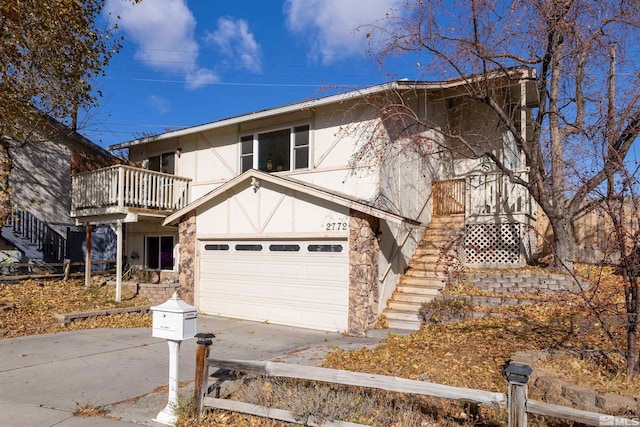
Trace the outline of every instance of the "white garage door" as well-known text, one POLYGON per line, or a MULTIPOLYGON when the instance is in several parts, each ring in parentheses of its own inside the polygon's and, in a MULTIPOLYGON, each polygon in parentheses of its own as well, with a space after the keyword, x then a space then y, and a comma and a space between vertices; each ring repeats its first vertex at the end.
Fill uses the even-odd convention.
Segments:
POLYGON ((346 240, 330 241, 221 241, 200 241, 200 276, 198 294, 199 311, 209 314, 331 331, 347 331, 349 291, 348 286, 348 246, 346 240))

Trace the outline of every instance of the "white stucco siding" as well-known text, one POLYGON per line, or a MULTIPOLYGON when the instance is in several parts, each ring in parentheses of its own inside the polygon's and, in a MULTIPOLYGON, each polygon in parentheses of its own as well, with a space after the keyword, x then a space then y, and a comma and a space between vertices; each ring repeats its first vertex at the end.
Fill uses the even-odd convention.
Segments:
POLYGON ((387 222, 381 222, 381 238, 379 242, 380 247, 379 258, 379 294, 378 315, 386 308, 388 301, 396 287, 420 241, 424 233, 425 227, 412 226, 405 224, 398 224, 387 222))
MULTIPOLYGON (((349 165, 352 163, 354 153, 369 139, 372 130, 376 128, 379 119, 373 112, 362 107, 357 109, 352 105, 340 105, 340 109, 335 110, 335 106, 321 110, 316 113, 316 129, 313 154, 313 167, 323 169, 349 165)), ((371 165, 357 165, 365 167, 371 165)))
POLYGON ((191 178, 193 181, 196 177, 195 174, 197 171, 197 160, 199 155, 198 150, 198 134, 193 134, 181 137, 175 141, 175 150, 180 149, 180 154, 176 156, 175 169, 175 174, 182 177, 191 178))
POLYGON ((247 183, 243 186, 237 186, 230 192, 215 199, 197 209, 196 232, 198 236, 212 237, 228 234, 235 235, 282 235, 286 233, 324 235, 329 236, 348 235, 348 208, 300 194, 265 183, 256 191, 247 183))
POLYGON ((196 171, 193 173, 195 185, 227 180, 238 174, 239 155, 238 138, 236 129, 232 127, 226 127, 210 132, 204 132, 197 135, 197 148, 196 171))
POLYGON ((377 171, 366 169, 355 170, 344 168, 333 170, 311 170, 290 175, 292 178, 312 184, 334 191, 366 201, 373 201, 379 190, 379 176, 377 171))
POLYGON ((431 190, 432 182, 438 179, 438 162, 436 156, 432 160, 431 156, 423 157, 411 149, 404 149, 399 145, 397 150, 390 149, 381 166, 380 190, 379 207, 397 214, 423 222, 429 222, 431 215, 431 190))

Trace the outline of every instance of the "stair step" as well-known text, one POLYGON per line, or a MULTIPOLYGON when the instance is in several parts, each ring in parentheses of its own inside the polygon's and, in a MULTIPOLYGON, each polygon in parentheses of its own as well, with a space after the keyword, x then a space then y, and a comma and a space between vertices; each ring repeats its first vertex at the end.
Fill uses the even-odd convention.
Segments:
POLYGON ((444 249, 450 249, 456 247, 457 242, 447 238, 443 238, 441 239, 436 239, 422 240, 418 245, 416 249, 425 250, 435 250, 440 251, 444 249))
POLYGON ((395 301, 400 298, 396 298, 396 295, 400 296, 401 294, 412 295, 421 295, 425 298, 432 298, 439 294, 441 289, 435 288, 430 288, 410 286, 400 286, 396 291, 391 298, 391 301, 395 301))
POLYGON ((426 229, 424 235, 428 237, 433 236, 450 236, 457 237, 463 235, 465 230, 461 227, 452 227, 445 225, 434 224, 430 224, 426 229))
POLYGON ((446 281, 444 278, 432 277, 402 276, 399 285, 421 286, 432 288, 439 288, 443 287, 446 281))
POLYGON ((412 258, 416 260, 417 261, 426 262, 430 262, 434 264, 438 262, 438 260, 443 259, 446 257, 444 256, 440 256, 443 254, 437 253, 415 253, 412 258))
POLYGON ((387 309, 385 312, 385 316, 388 321, 390 319, 395 320, 399 320, 412 322, 416 322, 420 323, 421 319, 420 319, 417 311, 413 310, 407 310, 387 309))
POLYGON ((420 330, 421 325, 421 321, 406 321, 395 319, 386 319, 387 326, 392 329, 405 330, 412 331, 416 331, 420 330))
POLYGON ((387 308, 393 310, 410 311, 416 313, 418 313, 423 303, 429 302, 433 297, 429 298, 429 299, 417 302, 411 301, 401 301, 397 300, 389 301, 387 308))
POLYGON ((418 313, 422 303, 431 301, 444 287, 446 276, 442 273, 444 256, 455 248, 464 235, 464 215, 450 215, 439 217, 433 217, 412 257, 408 264, 408 268, 396 288, 384 312, 388 326, 392 328, 412 330, 419 330, 422 325, 418 313))
POLYGON ((431 222, 445 223, 450 224, 448 223, 459 224, 464 224, 464 214, 456 214, 454 215, 449 215, 435 216, 431 218, 431 222))
POLYGON ((431 269, 419 268, 413 268, 411 267, 406 270, 405 275, 407 277, 426 278, 430 278, 441 281, 446 279, 445 275, 441 272, 435 270, 436 265, 430 265, 431 269))
POLYGON ((401 302, 409 302, 421 304, 426 302, 430 302, 433 298, 439 294, 425 294, 405 292, 397 292, 393 294, 393 299, 389 301, 389 304, 394 301, 401 302))
POLYGON ((442 243, 431 243, 433 242, 425 243, 421 243, 417 246, 416 251, 419 252, 434 252, 438 253, 445 249, 449 249, 455 247, 452 245, 450 245, 450 241, 447 240, 442 243))
POLYGON ((415 257, 409 263, 409 267, 416 268, 423 268, 430 271, 435 271, 439 268, 441 269, 443 264, 445 264, 447 257, 434 256, 426 255, 415 257))
POLYGON ((423 270, 433 272, 437 272, 442 275, 443 268, 445 264, 445 258, 440 259, 438 258, 421 257, 409 261, 408 265, 408 269, 417 270, 423 270))

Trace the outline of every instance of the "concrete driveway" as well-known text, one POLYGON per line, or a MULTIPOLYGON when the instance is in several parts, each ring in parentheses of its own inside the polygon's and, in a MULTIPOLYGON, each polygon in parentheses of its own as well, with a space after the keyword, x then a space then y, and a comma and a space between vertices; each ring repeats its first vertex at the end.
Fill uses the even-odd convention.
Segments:
MULTIPOLYGON (((152 420, 167 404, 168 393, 157 389, 168 384, 169 367, 169 351, 167 341, 151 337, 151 328, 102 329, 67 332, 0 340, 0 426, 32 426, 41 427, 156 425, 152 420), (73 417, 73 413, 80 406, 104 407, 119 420, 73 417)), ((197 320, 197 332, 211 332, 216 335, 211 350, 211 357, 262 360, 273 360, 319 366, 323 357, 336 348, 351 349, 375 345, 381 338, 348 337, 341 334, 209 316, 200 315, 197 320)), ((194 381, 196 340, 191 339, 182 342, 180 349, 179 381, 194 381)), ((378 337, 387 336, 383 331, 378 337)))

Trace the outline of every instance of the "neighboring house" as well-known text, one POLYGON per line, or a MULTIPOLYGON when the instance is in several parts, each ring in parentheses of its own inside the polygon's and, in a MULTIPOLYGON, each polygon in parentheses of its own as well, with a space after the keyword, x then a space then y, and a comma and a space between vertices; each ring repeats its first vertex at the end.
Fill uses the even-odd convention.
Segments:
MULTIPOLYGON (((480 103, 468 103, 462 81, 424 82, 397 81, 356 91, 274 108, 115 145, 110 150, 128 150, 129 161, 141 162, 146 169, 117 166, 74 176, 72 216, 82 223, 115 223, 126 262, 140 269, 158 271, 163 282, 179 281, 183 298, 199 307, 204 313, 311 328, 360 334, 373 324, 386 307, 432 219, 433 208, 440 215, 456 214, 464 218, 469 251, 463 254, 468 265, 521 265, 526 254, 526 225, 534 222, 533 208, 526 193, 503 178, 486 161, 447 157, 438 146, 421 148, 427 156, 404 150, 390 150, 378 161, 354 161, 354 156, 372 130, 394 131, 382 127, 379 112, 367 105, 370 99, 395 91, 434 122, 454 122, 462 132, 481 132, 482 141, 489 141, 504 161, 526 173, 521 154, 512 137, 493 120, 480 103)), ((509 104, 516 106, 525 133, 537 98, 529 69, 514 69, 500 86, 509 104)), ((436 131, 427 132, 432 141, 444 139, 436 131)))
MULTIPOLYGON (((71 175, 77 173, 110 165, 120 162, 114 155, 50 117, 43 115, 33 130, 27 133, 26 141, 9 140, 9 152, 13 165, 9 182, 13 212, 2 229, 2 237, 10 245, 20 250, 25 260, 59 263, 68 258, 74 261, 84 261, 86 228, 78 225, 70 215, 71 201, 71 175)), ((107 224, 98 228, 94 233, 92 255, 94 259, 115 259, 115 235, 107 224)))

